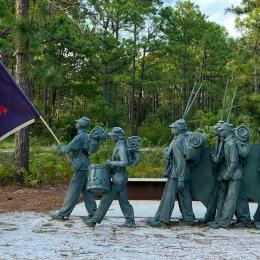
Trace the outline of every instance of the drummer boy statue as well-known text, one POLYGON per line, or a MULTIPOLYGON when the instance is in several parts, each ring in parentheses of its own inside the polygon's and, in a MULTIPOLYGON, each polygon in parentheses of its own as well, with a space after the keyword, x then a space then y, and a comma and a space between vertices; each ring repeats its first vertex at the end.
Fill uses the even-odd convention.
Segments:
POLYGON ((55 212, 49 212, 49 216, 53 219, 57 219, 62 220, 68 218, 79 200, 80 194, 82 193, 84 201, 89 217, 93 216, 97 208, 94 194, 86 190, 88 166, 90 165, 89 154, 96 152, 99 148, 99 136, 96 131, 92 131, 90 135, 86 131, 89 125, 90 121, 87 117, 83 117, 76 121, 76 128, 78 132, 71 142, 67 145, 58 145, 58 149, 65 154, 72 153, 73 158, 71 164, 74 171, 74 175, 71 179, 62 207, 59 211, 55 212))
POLYGON ((124 216, 126 220, 124 224, 120 225, 123 227, 131 228, 135 226, 134 215, 134 211, 132 205, 128 202, 127 190, 128 174, 125 167, 129 165, 126 143, 125 134, 123 129, 119 127, 114 127, 111 132, 110 135, 112 139, 116 144, 112 157, 112 160, 107 162, 107 164, 112 170, 112 179, 111 190, 103 196, 101 200, 98 208, 92 218, 84 217, 82 219, 85 224, 90 227, 95 227, 96 223, 101 223, 109 208, 116 196, 118 195, 118 199, 120 207, 124 216))

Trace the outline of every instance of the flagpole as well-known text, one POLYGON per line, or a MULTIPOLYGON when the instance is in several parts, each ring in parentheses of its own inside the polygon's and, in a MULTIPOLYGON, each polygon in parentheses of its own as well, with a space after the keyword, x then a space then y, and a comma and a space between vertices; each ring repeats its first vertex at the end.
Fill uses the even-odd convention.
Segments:
MULTIPOLYGON (((61 143, 57 137, 49 126, 48 124, 42 116, 40 115, 39 117, 43 123, 49 131, 54 138, 58 144, 62 144, 61 143)), ((70 163, 70 159, 68 155, 66 153, 66 157, 70 163)))
POLYGON ((48 124, 41 115, 39 116, 43 123, 49 131, 54 138, 57 143, 60 144, 61 144, 61 143, 57 137, 49 126, 48 124))

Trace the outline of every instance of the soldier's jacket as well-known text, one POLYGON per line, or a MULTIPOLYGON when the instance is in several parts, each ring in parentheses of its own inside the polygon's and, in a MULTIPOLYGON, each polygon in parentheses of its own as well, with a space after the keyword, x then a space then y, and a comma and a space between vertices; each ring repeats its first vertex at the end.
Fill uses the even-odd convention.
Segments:
POLYGON ((222 167, 223 169, 224 155, 224 141, 222 138, 220 141, 218 140, 210 154, 211 155, 212 167, 213 173, 215 177, 220 178, 217 180, 221 181, 223 176, 221 178, 219 172, 222 167))
POLYGON ((128 174, 125 168, 128 164, 128 160, 127 156, 126 145, 125 140, 119 140, 113 152, 111 163, 112 169, 112 182, 116 184, 121 185, 126 184, 128 180, 128 174))
POLYGON ((190 167, 188 162, 186 161, 185 156, 185 138, 187 138, 186 134, 185 133, 181 134, 180 134, 173 139, 168 149, 168 156, 167 154, 168 159, 172 160, 172 165, 171 169, 170 178, 178 179, 178 181, 182 181, 189 180, 190 178, 190 167))
POLYGON ((235 138, 233 136, 229 136, 225 138, 224 147, 224 161, 223 165, 222 165, 218 176, 218 180, 222 180, 220 179, 226 174, 230 175, 230 179, 236 180, 237 179, 241 179, 242 177, 242 170, 241 161, 240 161, 236 142, 235 138))
POLYGON ((220 140, 218 140, 214 147, 213 151, 211 153, 211 158, 214 164, 219 164, 223 159, 223 144, 224 140, 222 139, 220 140))
POLYGON ((73 139, 68 145, 62 145, 60 150, 64 153, 68 153, 72 152, 72 162, 76 159, 80 159, 81 161, 81 166, 80 170, 87 170, 90 164, 90 161, 88 157, 90 153, 94 153, 98 150, 100 145, 99 144, 96 139, 93 138, 89 135, 88 135, 86 131, 82 130, 77 133, 77 134, 73 139))

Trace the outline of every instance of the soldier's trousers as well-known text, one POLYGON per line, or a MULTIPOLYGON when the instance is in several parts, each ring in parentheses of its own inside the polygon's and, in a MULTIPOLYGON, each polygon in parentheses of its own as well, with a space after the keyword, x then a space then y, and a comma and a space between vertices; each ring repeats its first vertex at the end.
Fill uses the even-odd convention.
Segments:
POLYGON ((259 222, 260 225, 260 201, 258 204, 258 207, 254 215, 254 222, 259 222))
POLYGON ((215 220, 217 205, 217 199, 219 187, 219 182, 217 181, 216 180, 215 185, 213 191, 209 199, 207 207, 207 211, 205 215, 205 221, 213 221, 215 220))
POLYGON ((228 181, 223 181, 220 183, 218 195, 218 200, 217 211, 216 220, 221 226, 225 226, 226 227, 230 225, 236 210, 238 198, 239 198, 239 193, 241 185, 241 180, 230 180, 228 181))
POLYGON ((159 207, 155 215, 154 219, 157 221, 161 221, 167 224, 171 221, 170 220, 174 207, 175 203, 175 200, 178 194, 178 200, 181 213, 183 217, 184 222, 193 222, 195 218, 194 215, 192 207, 192 200, 190 190, 190 183, 189 181, 185 181, 184 186, 184 188, 179 191, 178 190, 178 183, 177 179, 175 179, 169 178, 166 183, 159 207))
MULTIPOLYGON (((221 216, 223 209, 223 208, 225 197, 226 191, 227 193, 225 182, 216 181, 216 182, 212 195, 209 200, 205 217, 206 222, 207 221, 214 221, 216 216, 217 221, 221 216), (216 211, 217 211, 217 215, 216 215, 216 211)), ((238 222, 249 223, 251 222, 250 212, 249 207, 248 200, 246 196, 244 187, 243 183, 241 183, 235 212, 235 215, 238 221, 238 222)))
POLYGON ((238 196, 238 198, 236 206, 235 215, 237 219, 238 222, 246 223, 250 224, 251 222, 250 212, 248 200, 243 183, 243 181, 241 181, 241 184, 238 196))
POLYGON ((82 170, 75 172, 71 179, 70 183, 68 187, 67 191, 63 204, 62 208, 60 209, 58 214, 65 217, 69 217, 74 208, 78 202, 80 197, 81 192, 82 193, 86 209, 90 215, 94 215, 95 212, 97 207, 96 205, 95 198, 94 194, 86 190, 87 181, 87 177, 88 171, 86 170, 82 170))
POLYGON ((93 222, 99 223, 102 221, 113 201, 116 197, 118 194, 118 199, 121 210, 126 220, 126 222, 133 223, 134 221, 134 211, 132 206, 129 202, 128 200, 127 189, 127 183, 125 183, 121 185, 112 183, 111 187, 111 191, 107 193, 103 196, 97 209, 92 219, 93 222))

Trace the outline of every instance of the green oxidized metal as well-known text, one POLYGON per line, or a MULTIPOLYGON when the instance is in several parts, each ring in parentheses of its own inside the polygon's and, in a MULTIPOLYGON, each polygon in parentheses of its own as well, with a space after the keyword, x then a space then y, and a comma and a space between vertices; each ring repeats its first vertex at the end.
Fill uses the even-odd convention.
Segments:
MULTIPOLYGON (((200 163, 195 166, 191 169, 191 189, 193 198, 202 202, 206 207, 209 199, 212 194, 216 180, 216 176, 214 175, 212 163, 210 155, 211 148, 207 148, 202 151, 201 159, 200 163)), ((246 195, 252 200, 258 202, 260 201, 260 144, 254 144, 250 146, 250 150, 249 155, 245 162, 244 170, 243 174, 243 178, 246 195)))

